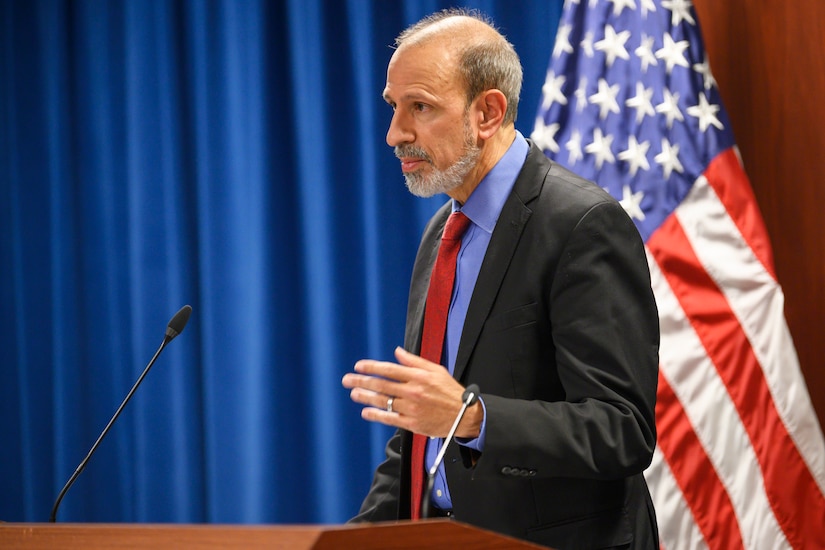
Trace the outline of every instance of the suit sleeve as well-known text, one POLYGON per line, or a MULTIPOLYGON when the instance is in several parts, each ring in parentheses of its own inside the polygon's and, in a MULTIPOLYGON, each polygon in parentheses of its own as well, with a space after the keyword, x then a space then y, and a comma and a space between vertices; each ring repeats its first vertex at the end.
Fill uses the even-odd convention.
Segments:
POLYGON ((361 506, 359 513, 349 521, 352 523, 399 520, 399 499, 401 483, 400 474, 401 459, 400 450, 402 432, 398 429, 387 443, 385 450, 386 458, 377 468, 370 489, 361 506))
MULTIPOLYGON (((603 200, 585 211, 567 234, 558 256, 539 296, 542 319, 536 325, 547 327, 546 332, 531 333, 525 341, 541 350, 522 371, 538 378, 552 378, 561 389, 554 397, 522 399, 482 393, 487 411, 486 443, 482 454, 476 457, 473 478, 492 476, 566 477, 600 479, 617 479, 640 473, 650 462, 656 441, 654 413, 658 365, 658 318, 643 244, 635 226, 618 203, 603 200)), ((523 330, 534 330, 526 323, 523 330)))

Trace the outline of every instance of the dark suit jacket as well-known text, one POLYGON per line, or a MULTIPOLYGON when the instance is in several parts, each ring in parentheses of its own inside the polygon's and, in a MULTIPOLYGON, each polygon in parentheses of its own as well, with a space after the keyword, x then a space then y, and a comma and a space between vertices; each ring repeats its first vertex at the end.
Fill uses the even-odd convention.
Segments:
MULTIPOLYGON (((652 503, 641 471, 650 463, 656 440, 654 410, 657 382, 659 328, 646 257, 639 233, 620 205, 605 191, 551 162, 532 143, 529 155, 497 222, 470 302, 456 360, 455 376, 462 384, 478 383, 486 409, 486 443, 480 455, 453 443, 444 461, 456 520, 558 548, 659 547, 652 503)), ((409 517, 409 457, 412 434, 400 429, 387 443, 387 459, 377 469, 372 487, 354 521, 382 521, 409 517)), ((413 270, 404 346, 415 353, 420 349, 421 329, 429 277, 450 208, 449 202, 436 213, 425 229, 413 270)))

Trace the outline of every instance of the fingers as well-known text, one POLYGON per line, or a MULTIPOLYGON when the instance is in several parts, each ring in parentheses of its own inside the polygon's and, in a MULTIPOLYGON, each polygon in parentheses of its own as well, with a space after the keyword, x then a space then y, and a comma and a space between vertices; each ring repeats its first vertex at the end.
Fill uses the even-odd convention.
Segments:
POLYGON ((412 429, 411 418, 403 415, 398 412, 394 403, 393 412, 386 411, 386 408, 366 407, 361 410, 361 415, 362 419, 373 422, 378 422, 386 425, 410 430, 412 429))
POLYGON ((342 379, 342 385, 350 390, 350 396, 353 401, 365 406, 361 414, 364 419, 394 426, 401 427, 400 416, 401 400, 399 394, 403 393, 403 386, 409 379, 409 368, 387 362, 370 360, 362 360, 355 364, 355 373, 346 373, 342 379), (388 411, 388 399, 393 397, 393 411, 388 411))
POLYGON ((342 379, 342 385, 347 389, 360 388, 388 396, 393 395, 397 395, 399 389, 400 383, 393 380, 387 377, 383 377, 379 375, 363 374, 360 371, 355 373, 346 373, 342 379))
POLYGON ((437 372, 445 370, 443 366, 429 361, 407 351, 398 346, 395 350, 395 356, 399 364, 384 361, 366 360, 358 361, 355 365, 355 371, 362 374, 380 377, 400 382, 408 382, 420 379, 422 372, 437 372))
POLYGON ((398 347, 394 352, 400 364, 385 361, 367 360, 359 360, 354 367, 355 373, 347 373, 342 379, 342 386, 352 390, 351 394, 354 401, 378 408, 385 408, 385 401, 388 396, 412 398, 421 393, 421 388, 425 386, 433 375, 450 377, 445 368, 441 366, 421 358, 398 347))
POLYGON ((392 381, 361 374, 347 373, 342 380, 342 384, 350 390, 350 396, 352 401, 365 406, 361 411, 361 416, 364 420, 381 423, 386 425, 411 430, 413 418, 404 416, 402 412, 405 408, 404 398, 398 395, 401 391, 402 383, 392 381), (392 410, 389 410, 390 397, 392 400, 392 410))
POLYGON ((436 369, 444 369, 442 366, 427 360, 417 355, 411 353, 399 346, 395 350, 394 354, 399 363, 407 367, 412 367, 422 369, 428 371, 432 371, 436 369))
POLYGON ((388 390, 381 392, 370 390, 358 385, 351 388, 350 395, 351 399, 355 402, 363 405, 381 410, 386 410, 397 415, 400 411, 400 398, 393 394, 388 390), (392 407, 393 411, 389 411, 389 399, 393 397, 392 407))
POLYGON ((362 360, 355 363, 354 373, 347 373, 342 379, 342 385, 350 390, 351 400, 365 406, 361 413, 363 419, 405 429, 426 435, 442 436, 447 433, 457 410, 460 406, 460 398, 463 388, 444 367, 399 348, 395 350, 396 363, 372 360, 362 360), (387 411, 389 397, 394 397, 392 411, 387 411))

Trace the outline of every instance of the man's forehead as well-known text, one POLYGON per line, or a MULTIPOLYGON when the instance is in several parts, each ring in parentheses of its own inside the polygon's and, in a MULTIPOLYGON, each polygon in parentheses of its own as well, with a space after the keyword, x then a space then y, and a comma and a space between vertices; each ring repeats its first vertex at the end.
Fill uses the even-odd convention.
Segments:
POLYGON ((423 93, 444 93, 458 86, 458 73, 456 69, 456 63, 452 56, 442 48, 425 46, 414 46, 400 49, 394 54, 388 66, 384 95, 391 94, 405 93, 415 90, 419 90, 423 93))
POLYGON ((451 70, 456 66, 456 47, 447 37, 438 37, 424 42, 415 42, 398 47, 393 54, 389 61, 388 70, 396 66, 435 66, 451 70))

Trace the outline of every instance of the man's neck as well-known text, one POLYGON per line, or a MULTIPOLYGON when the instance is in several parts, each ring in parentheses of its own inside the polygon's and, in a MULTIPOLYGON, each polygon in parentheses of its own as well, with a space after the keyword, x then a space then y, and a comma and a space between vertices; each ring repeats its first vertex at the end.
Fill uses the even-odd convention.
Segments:
POLYGON ((476 165, 467 176, 463 184, 449 192, 449 196, 463 205, 482 180, 507 152, 515 139, 516 134, 514 125, 509 125, 500 129, 493 137, 482 144, 479 159, 476 165))

